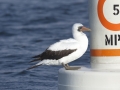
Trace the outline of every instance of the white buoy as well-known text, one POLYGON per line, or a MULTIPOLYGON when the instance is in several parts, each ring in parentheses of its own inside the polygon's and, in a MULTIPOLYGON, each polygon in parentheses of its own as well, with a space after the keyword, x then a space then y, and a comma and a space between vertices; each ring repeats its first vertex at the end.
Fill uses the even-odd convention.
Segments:
POLYGON ((74 70, 66 70, 63 68, 59 70, 58 88, 60 88, 57 90, 120 90, 120 71, 104 70, 99 71, 88 68, 83 66, 80 70, 72 71, 74 70))
POLYGON ((89 16, 90 20, 91 36, 91 44, 90 42, 91 48, 91 66, 82 66, 81 69, 77 70, 66 70, 63 68, 59 70, 58 81, 58 90, 120 90, 120 0, 111 0, 89 0, 89 16))
POLYGON ((91 34, 91 67, 97 69, 120 69, 120 0, 114 0, 114 3, 113 0, 89 0, 89 5, 90 5, 89 9, 90 23, 90 27, 92 31, 91 34))

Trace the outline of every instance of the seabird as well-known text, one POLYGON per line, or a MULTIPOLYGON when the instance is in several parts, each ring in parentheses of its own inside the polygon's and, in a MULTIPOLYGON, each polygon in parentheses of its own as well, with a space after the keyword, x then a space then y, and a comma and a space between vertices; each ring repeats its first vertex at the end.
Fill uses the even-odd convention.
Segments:
POLYGON ((92 31, 88 28, 87 28, 80 23, 75 23, 72 28, 73 38, 72 38, 61 40, 60 41, 53 44, 42 53, 38 55, 33 57, 35 59, 30 62, 39 61, 36 65, 33 66, 28 68, 27 70, 43 65, 63 65, 66 70, 76 70, 80 68, 81 67, 76 67, 74 66, 72 67, 67 64, 79 58, 86 52, 88 45, 88 39, 86 35, 86 34, 83 33, 83 31, 92 31))

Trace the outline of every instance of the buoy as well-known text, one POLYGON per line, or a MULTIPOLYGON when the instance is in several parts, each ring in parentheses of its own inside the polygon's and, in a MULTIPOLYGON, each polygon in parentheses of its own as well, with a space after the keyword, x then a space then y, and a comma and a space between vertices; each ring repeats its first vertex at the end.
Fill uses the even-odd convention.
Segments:
POLYGON ((120 0, 111 0, 89 0, 89 11, 90 27, 92 31, 91 32, 91 42, 90 44, 91 48, 90 52, 91 56, 91 64, 87 66, 82 66, 81 69, 77 70, 66 70, 63 68, 59 70, 58 77, 58 90, 120 90, 120 0))
POLYGON ((92 31, 91 34, 91 44, 90 42, 91 48, 91 67, 97 69, 120 69, 120 0, 115 0, 113 3, 113 0, 89 0, 89 9, 90 27, 92 31))
POLYGON ((58 90, 120 90, 120 69, 119 71, 115 70, 117 71, 111 70, 94 70, 88 67, 84 66, 82 66, 81 69, 77 70, 66 70, 63 68, 59 70, 58 81, 59 82, 58 85, 58 90))

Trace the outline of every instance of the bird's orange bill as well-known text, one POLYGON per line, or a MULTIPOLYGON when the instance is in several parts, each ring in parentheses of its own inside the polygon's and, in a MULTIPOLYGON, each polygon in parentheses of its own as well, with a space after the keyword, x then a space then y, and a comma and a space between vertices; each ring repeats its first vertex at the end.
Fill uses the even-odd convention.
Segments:
POLYGON ((92 30, 88 28, 83 26, 82 29, 82 31, 90 31, 92 30))

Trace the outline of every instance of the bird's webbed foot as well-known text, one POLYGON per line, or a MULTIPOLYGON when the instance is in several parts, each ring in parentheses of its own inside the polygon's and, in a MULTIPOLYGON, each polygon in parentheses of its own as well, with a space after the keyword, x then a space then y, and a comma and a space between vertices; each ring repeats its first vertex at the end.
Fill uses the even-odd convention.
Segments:
POLYGON ((62 63, 62 64, 66 70, 77 70, 81 68, 82 67, 74 67, 76 66, 72 67, 67 64, 62 63))

